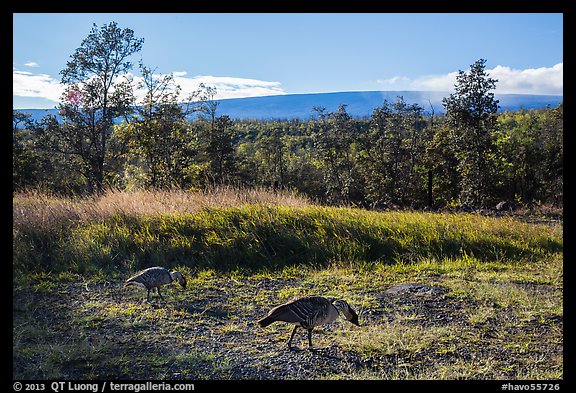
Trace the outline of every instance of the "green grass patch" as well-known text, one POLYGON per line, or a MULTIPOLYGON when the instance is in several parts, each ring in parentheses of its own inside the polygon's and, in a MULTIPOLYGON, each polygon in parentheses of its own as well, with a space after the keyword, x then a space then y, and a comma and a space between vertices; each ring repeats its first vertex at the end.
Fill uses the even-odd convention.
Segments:
POLYGON ((264 269, 276 270, 283 267, 306 265, 319 268, 335 264, 369 269, 382 264, 410 264, 433 260, 470 260, 474 263, 537 260, 553 253, 562 252, 562 233, 548 226, 522 223, 509 218, 491 218, 473 214, 448 214, 405 212, 372 212, 357 209, 313 206, 297 207, 245 205, 240 207, 208 208, 194 213, 129 215, 125 214, 113 214, 97 222, 82 221, 69 231, 37 234, 38 228, 32 229, 21 223, 13 238, 15 270, 22 273, 44 271, 86 274, 127 272, 153 265, 198 267, 230 272, 236 270, 258 271, 264 269))

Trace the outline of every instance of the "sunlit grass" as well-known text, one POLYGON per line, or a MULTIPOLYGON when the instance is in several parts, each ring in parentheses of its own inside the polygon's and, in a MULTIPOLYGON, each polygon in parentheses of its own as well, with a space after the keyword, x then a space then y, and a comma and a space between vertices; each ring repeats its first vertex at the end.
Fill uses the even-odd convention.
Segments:
POLYGON ((275 204, 206 205, 193 211, 188 209, 172 210, 183 195, 176 193, 172 203, 160 198, 168 208, 155 210, 138 210, 111 203, 96 209, 97 201, 62 201, 40 198, 34 204, 29 197, 14 196, 14 266, 17 271, 44 271, 95 274, 100 271, 114 274, 144 268, 152 265, 200 267, 224 271, 254 271, 304 265, 317 268, 333 265, 368 270, 392 263, 401 268, 443 272, 450 269, 450 263, 468 264, 472 271, 484 263, 501 264, 536 260, 562 250, 562 232, 553 227, 523 223, 509 218, 494 218, 471 214, 425 213, 419 212, 374 212, 356 209, 319 206, 305 203, 275 204))
POLYGON ((386 321, 380 324, 373 324, 358 328, 341 329, 336 335, 337 341, 343 348, 356 351, 365 356, 369 356, 376 353, 380 355, 388 355, 398 353, 415 353, 428 347, 434 343, 434 345, 441 345, 446 342, 455 337, 455 331, 453 326, 437 326, 424 328, 423 326, 406 322, 412 322, 419 317, 412 315, 408 317, 400 316, 391 322, 386 321))

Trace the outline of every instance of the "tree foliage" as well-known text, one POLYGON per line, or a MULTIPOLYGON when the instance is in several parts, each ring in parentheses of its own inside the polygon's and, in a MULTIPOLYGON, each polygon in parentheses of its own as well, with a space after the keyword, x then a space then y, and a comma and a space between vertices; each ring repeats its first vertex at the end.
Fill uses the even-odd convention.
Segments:
POLYGON ((493 157, 493 149, 491 134, 496 124, 498 103, 492 91, 496 88, 496 80, 489 77, 485 70, 486 60, 480 59, 471 65, 470 72, 459 71, 454 93, 443 99, 443 103, 446 110, 446 124, 450 131, 450 140, 451 148, 458 162, 458 170, 460 177, 460 193, 463 204, 474 206, 482 206, 487 203, 493 176, 492 177, 490 161, 493 157))
POLYGON ((72 55, 61 75, 61 82, 66 86, 59 112, 63 119, 63 124, 53 130, 54 145, 58 145, 58 150, 63 154, 77 156, 81 161, 80 172, 85 177, 89 191, 100 191, 103 187, 107 169, 108 142, 112 133, 113 122, 115 118, 127 115, 130 111, 133 103, 132 82, 123 75, 133 67, 129 57, 142 49, 143 39, 136 37, 131 29, 120 29, 114 21, 99 28, 95 24, 90 33, 72 55))
POLYGON ((179 102, 181 88, 175 82, 172 74, 162 75, 157 75, 141 62, 139 67, 143 78, 137 87, 145 92, 141 101, 137 103, 133 117, 130 122, 125 122, 115 128, 115 134, 122 145, 127 146, 123 157, 128 160, 131 170, 128 175, 132 184, 158 189, 163 189, 186 186, 187 178, 187 168, 192 164, 196 149, 196 142, 194 136, 186 119, 189 114, 197 108, 193 103, 201 92, 197 90, 187 98, 186 103, 179 102))
POLYGON ((370 127, 361 139, 361 150, 358 155, 359 161, 359 170, 362 174, 367 198, 371 204, 381 206, 405 206, 419 201, 426 193, 420 189, 424 186, 419 172, 424 158, 422 141, 424 124, 423 115, 423 108, 414 104, 408 105, 401 96, 394 104, 385 100, 381 106, 373 111, 370 121, 370 127))
POLYGON ((338 109, 333 112, 326 113, 324 108, 315 108, 319 119, 314 133, 315 139, 315 145, 322 167, 326 199, 332 203, 338 203, 349 204, 356 189, 356 183, 353 149, 353 145, 357 137, 357 131, 355 123, 351 116, 346 112, 346 105, 339 105, 338 109))

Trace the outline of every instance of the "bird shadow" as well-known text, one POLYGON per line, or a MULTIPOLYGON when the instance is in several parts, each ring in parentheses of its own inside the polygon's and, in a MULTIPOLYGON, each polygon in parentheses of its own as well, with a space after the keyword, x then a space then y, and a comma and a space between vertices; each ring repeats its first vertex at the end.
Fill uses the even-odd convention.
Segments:
POLYGON ((334 346, 330 345, 329 346, 317 348, 313 348, 311 351, 316 354, 323 357, 331 359, 339 359, 341 358, 331 353, 335 348, 334 346))
POLYGON ((229 316, 229 310, 213 306, 204 306, 192 304, 182 304, 175 307, 174 306, 175 310, 187 313, 188 314, 202 315, 206 315, 218 319, 227 319, 229 316))
POLYGON ((310 347, 303 348, 295 347, 294 346, 290 347, 290 351, 294 353, 300 353, 313 354, 316 356, 327 359, 338 360, 342 358, 330 353, 335 347, 333 345, 329 345, 324 347, 314 347, 310 348, 310 347))

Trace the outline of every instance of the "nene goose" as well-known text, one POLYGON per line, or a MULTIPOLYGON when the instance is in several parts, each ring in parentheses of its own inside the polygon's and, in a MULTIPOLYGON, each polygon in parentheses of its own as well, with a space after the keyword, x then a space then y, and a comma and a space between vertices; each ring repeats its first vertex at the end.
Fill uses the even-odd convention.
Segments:
POLYGON ((337 300, 331 301, 323 297, 317 296, 307 296, 296 299, 272 308, 266 316, 256 322, 263 328, 277 321, 282 321, 295 324, 294 328, 288 341, 288 346, 290 350, 294 349, 291 344, 297 329, 300 327, 307 329, 308 335, 309 349, 312 349, 312 332, 315 327, 332 322, 337 319, 340 313, 349 321, 359 327, 358 316, 345 300, 337 300))
POLYGON ((186 289, 186 281, 180 272, 175 271, 169 272, 166 268, 155 266, 157 267, 151 267, 141 271, 128 279, 124 286, 137 285, 146 288, 148 291, 147 300, 149 300, 151 290, 156 288, 158 294, 162 300, 164 300, 160 291, 160 287, 163 285, 169 284, 176 280, 177 280, 182 287, 186 289))

